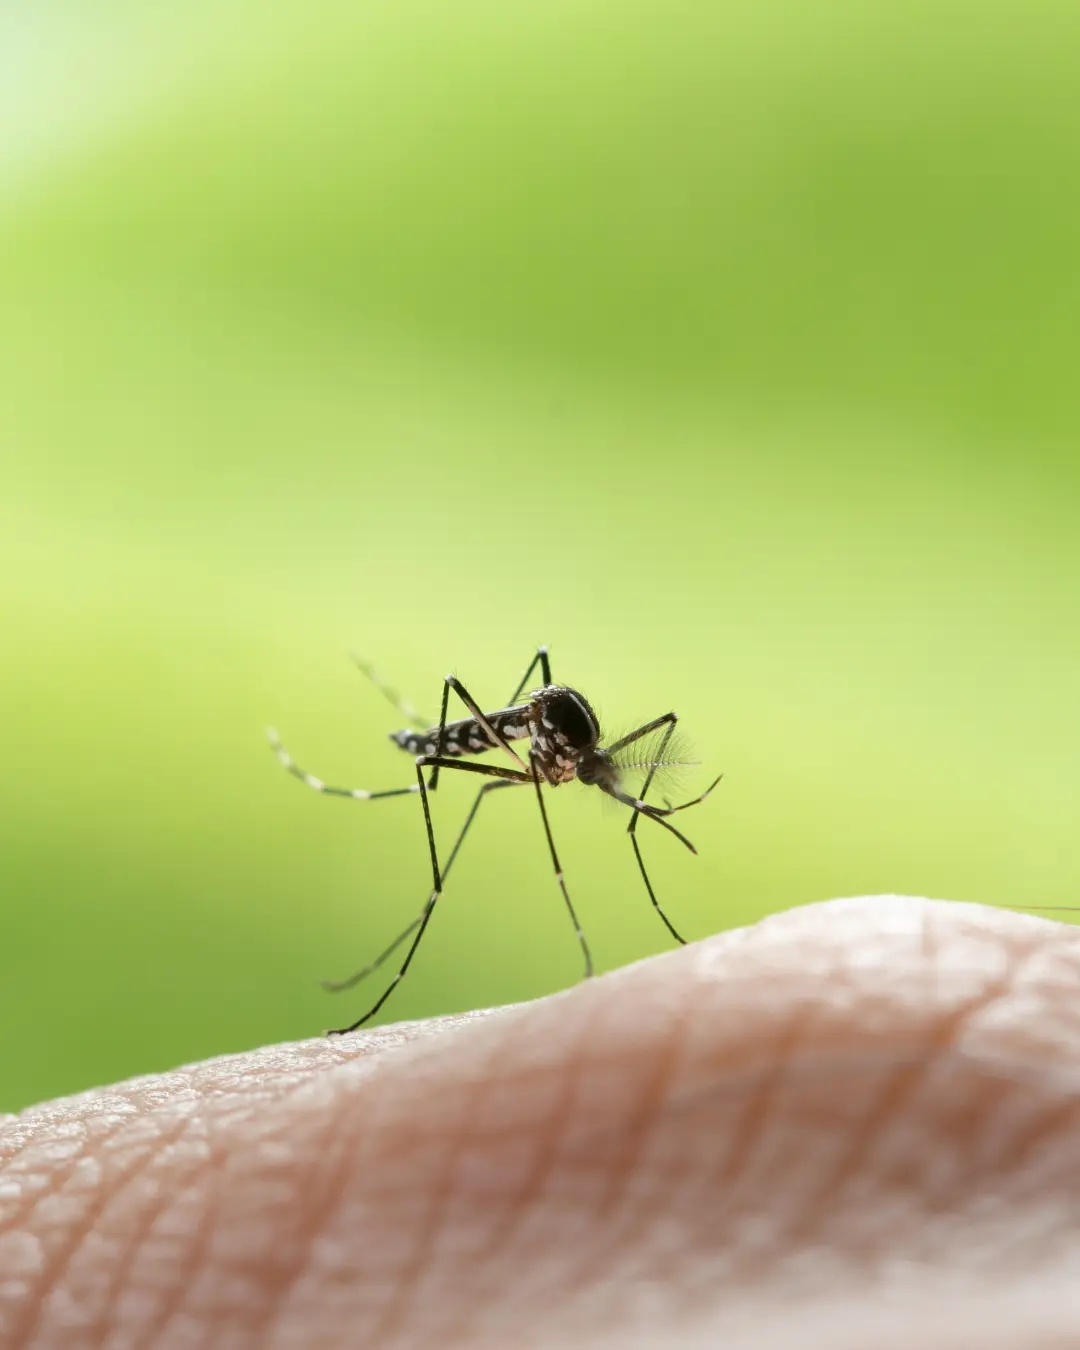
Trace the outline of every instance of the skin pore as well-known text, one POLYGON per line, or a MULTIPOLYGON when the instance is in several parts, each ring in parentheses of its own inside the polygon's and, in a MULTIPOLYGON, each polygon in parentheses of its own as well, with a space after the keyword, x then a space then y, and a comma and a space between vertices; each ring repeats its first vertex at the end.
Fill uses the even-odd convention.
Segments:
POLYGON ((533 1004, 258 1050, 107 1088, 0 1120, 0 1349, 5 1350, 345 1350, 689 1347, 858 1350, 1064 1347, 1080 1344, 1080 939, 1073 928, 1028 914, 903 897, 872 897, 803 907, 600 977, 533 1004))

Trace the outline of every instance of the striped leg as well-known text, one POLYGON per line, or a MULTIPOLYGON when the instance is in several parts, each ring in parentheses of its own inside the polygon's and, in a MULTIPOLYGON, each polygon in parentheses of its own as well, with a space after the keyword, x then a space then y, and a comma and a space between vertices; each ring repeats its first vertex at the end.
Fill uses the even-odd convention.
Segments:
POLYGON ((357 667, 401 715, 408 724, 418 729, 426 729, 432 723, 423 717, 411 703, 390 686, 386 684, 372 666, 354 652, 350 652, 350 657, 357 667))
POLYGON ((566 886, 563 873, 552 835, 543 797, 541 779, 535 759, 530 754, 530 763, 531 777, 535 787, 545 832, 556 877, 577 936, 585 961, 584 978, 591 977, 594 969, 591 954, 566 886))
POLYGON ((483 729, 493 744, 504 751, 520 772, 526 771, 524 763, 505 738, 492 724, 486 715, 459 679, 452 674, 448 674, 444 680, 440 720, 435 743, 437 752, 429 758, 433 767, 428 786, 429 790, 435 790, 440 768, 445 766, 442 758, 445 748, 445 734, 449 695, 452 690, 483 729))
POLYGON ((537 651, 511 697, 507 700, 508 704, 514 704, 525 689, 536 666, 540 665, 543 684, 546 686, 552 684, 547 645, 539 646, 537 651))
MULTIPOLYGON (((423 920, 427 905, 424 911, 413 920, 375 960, 359 971, 341 981, 322 981, 323 987, 330 992, 341 992, 351 989, 380 967, 391 954, 413 933, 423 920)), ((506 780, 496 780, 481 787, 475 798, 446 863, 442 870, 442 878, 444 885, 464 840, 477 814, 482 801, 486 794, 494 790, 516 785, 506 780)))
POLYGON ((432 869, 433 888, 420 916, 380 958, 379 963, 415 929, 415 935, 397 972, 376 1003, 362 1016, 349 1026, 333 1030, 329 1034, 340 1035, 356 1030, 377 1014, 406 974, 423 937, 435 907, 443 891, 444 881, 439 865, 424 773, 427 767, 437 767, 467 771, 498 779, 510 784, 528 782, 529 775, 499 766, 482 764, 424 755, 416 759, 417 784, 423 806, 426 832, 432 869))
MULTIPOLYGON (((434 888, 422 912, 369 965, 342 981, 324 981, 324 988, 334 992, 350 989, 378 969, 411 935, 415 934, 400 969, 377 1003, 356 1023, 328 1034, 341 1034, 356 1029, 375 1016, 408 969, 456 857, 477 814, 483 797, 491 790, 531 782, 531 777, 507 741, 491 724, 463 685, 453 675, 445 678, 435 747, 441 752, 444 745, 449 696, 452 689, 495 742, 520 768, 512 770, 450 759, 438 754, 417 759, 417 783, 404 788, 375 792, 329 785, 297 765, 272 728, 268 733, 271 745, 283 767, 315 792, 364 800, 417 793, 421 794, 433 871, 434 888), (476 772, 495 780, 480 788, 443 869, 439 870, 427 794, 436 788, 440 767, 476 772), (422 772, 429 766, 432 771, 430 781, 425 785, 422 772)), ((353 654, 353 660, 407 721, 422 728, 429 725, 406 700, 382 681, 368 664, 353 654)), ((539 647, 508 703, 514 703, 539 663, 545 685, 552 683, 547 647, 539 647)), ((545 829, 561 887, 577 929, 577 922, 565 888, 541 799, 545 829)), ((591 960, 578 927, 578 933, 586 954, 587 973, 591 973, 591 960)))
POLYGON ((311 789, 323 794, 362 800, 371 800, 417 793, 420 789, 414 784, 403 788, 377 791, 328 785, 323 780, 301 768, 282 744, 275 729, 268 728, 267 733, 270 744, 283 768, 311 789))
MULTIPOLYGON (((641 811, 634 809, 628 827, 628 831, 639 869, 652 905, 673 938, 682 946, 686 941, 675 928, 658 902, 645 867, 636 834, 636 827, 641 811)), ((663 738, 657 756, 657 760, 662 760, 663 753, 674 731, 677 719, 674 713, 670 715, 668 729, 663 738)), ((656 768, 650 767, 642 787, 640 796, 643 801, 651 784, 656 768)))
MULTIPOLYGON (((324 794, 366 799, 412 794, 421 790, 419 783, 399 789, 376 792, 332 786, 301 768, 282 744, 276 732, 271 728, 268 733, 271 745, 283 767, 307 786, 324 794)), ((424 921, 430 901, 427 907, 367 966, 341 981, 323 981, 323 987, 332 993, 351 989, 379 968, 424 921)), ((385 683, 367 662, 352 652, 352 660, 406 720, 423 729, 430 725, 411 704, 385 683)), ((442 874, 444 882, 475 818, 485 793, 500 787, 512 786, 515 780, 498 778, 480 789, 456 840, 442 874)), ((545 683, 550 683, 550 671, 546 647, 541 647, 537 652, 508 703, 513 703, 525 685, 537 664, 541 665, 545 683)), ((450 688, 458 683, 449 679, 444 682, 441 712, 436 744, 440 749, 444 738, 450 688)), ((433 790, 437 783, 438 766, 436 764, 427 790, 433 790)), ((465 692, 466 705, 471 710, 475 705, 465 692)))
MULTIPOLYGON (((653 764, 648 771, 638 799, 633 799, 616 791, 611 794, 632 808, 632 815, 628 829, 637 863, 652 905, 673 938, 684 946, 686 941, 675 928, 658 902, 645 866, 636 834, 636 829, 640 815, 646 815, 671 831, 695 854, 696 850, 690 841, 672 826, 664 817, 704 801, 719 782, 719 777, 698 797, 677 807, 659 808, 645 805, 644 800, 657 768, 653 764)), ((622 738, 613 749, 620 749, 666 724, 667 728, 656 754, 656 762, 662 762, 664 752, 675 730, 677 715, 673 712, 655 719, 622 738)))

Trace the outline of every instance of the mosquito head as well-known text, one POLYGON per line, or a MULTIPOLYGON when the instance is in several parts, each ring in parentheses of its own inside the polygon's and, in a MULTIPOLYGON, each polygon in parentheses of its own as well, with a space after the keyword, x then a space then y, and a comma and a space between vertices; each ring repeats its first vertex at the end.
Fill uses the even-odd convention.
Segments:
POLYGON ((532 753, 545 779, 552 785, 570 781, 576 776, 579 763, 594 752, 600 738, 600 728, 595 714, 585 698, 574 690, 563 686, 549 685, 532 693, 529 716, 532 753))
POLYGON ((597 747, 583 755, 576 766, 576 778, 585 785, 595 785, 613 789, 618 786, 620 777, 619 770, 605 751, 597 747))

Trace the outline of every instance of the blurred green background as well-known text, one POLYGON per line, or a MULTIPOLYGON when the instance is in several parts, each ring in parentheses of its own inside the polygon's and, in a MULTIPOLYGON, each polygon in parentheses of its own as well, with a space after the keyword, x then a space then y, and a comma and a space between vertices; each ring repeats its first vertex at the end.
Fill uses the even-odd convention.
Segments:
MULTIPOLYGON (((306 1036, 363 1012, 377 988, 331 1000, 316 981, 361 965, 417 912, 429 885, 419 803, 323 800, 280 772, 263 739, 272 722, 303 765, 331 781, 378 788, 410 782, 411 764, 385 737, 400 721, 344 655, 355 647, 434 716, 443 674, 453 668, 485 703, 505 700, 538 641, 550 642, 555 675, 582 688, 616 730, 675 706, 703 762, 688 788, 723 770, 722 788, 686 821, 698 859, 654 828, 641 833, 658 891, 675 924, 694 937, 831 894, 900 890, 1003 904, 1080 903, 1080 634, 1080 379, 1080 9, 1064 0, 1018 4, 593 0, 545 4, 206 0, 182 6, 52 3, 0 10, 0 726, 0 1108, 264 1041, 306 1036)), ((575 980, 580 962, 527 793, 489 802, 390 1019, 538 996, 575 980)), ((668 946, 635 872, 622 814, 575 785, 548 799, 571 890, 602 969, 668 946)), ((438 794, 436 828, 448 839, 475 786, 450 777, 438 794)))

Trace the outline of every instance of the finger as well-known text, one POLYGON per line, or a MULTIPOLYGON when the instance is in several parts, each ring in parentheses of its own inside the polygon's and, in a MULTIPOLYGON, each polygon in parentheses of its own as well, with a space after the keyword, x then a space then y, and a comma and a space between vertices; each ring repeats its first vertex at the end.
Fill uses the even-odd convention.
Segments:
POLYGON ((901 1346, 921 1335, 931 1346, 1034 1346, 1072 1343, 1080 1333, 1080 944, 1071 929, 1032 917, 966 906, 882 897, 805 908, 629 968, 539 1003, 460 1021, 256 1052, 37 1109, 0 1132, 0 1344, 18 1346, 549 1346, 901 1346))

